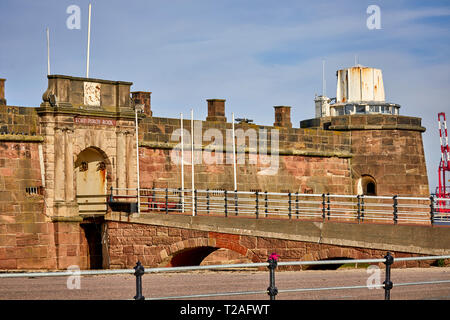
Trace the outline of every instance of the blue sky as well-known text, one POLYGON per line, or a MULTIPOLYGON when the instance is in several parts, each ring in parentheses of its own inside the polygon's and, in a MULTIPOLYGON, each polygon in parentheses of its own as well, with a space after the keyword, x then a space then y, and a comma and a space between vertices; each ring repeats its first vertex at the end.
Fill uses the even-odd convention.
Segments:
POLYGON ((437 184, 437 170, 440 154, 437 113, 443 111, 450 115, 450 3, 446 1, 349 1, 183 0, 134 1, 114 0, 68 1, 60 0, 0 0, 0 78, 6 78, 6 98, 9 105, 38 106, 47 85, 46 28, 50 28, 51 73, 85 77, 88 4, 92 2, 92 18, 90 64, 90 77, 134 82, 132 90, 152 91, 152 109, 155 116, 176 118, 181 111, 187 116, 193 107, 196 119, 205 119, 207 114, 206 98, 226 98, 226 111, 229 120, 233 111, 235 116, 253 119, 255 123, 272 125, 274 121, 273 105, 292 105, 292 120, 294 127, 299 127, 299 121, 314 117, 314 94, 322 92, 322 60, 326 60, 326 94, 333 98, 336 94, 336 70, 354 65, 355 54, 360 64, 382 69, 387 100, 401 105, 401 114, 420 117, 427 130, 423 135, 430 189, 434 190, 437 184), (369 30, 366 25, 368 6, 375 4, 381 8, 381 30, 369 30), (81 30, 66 28, 67 7, 74 4, 81 8, 81 30))

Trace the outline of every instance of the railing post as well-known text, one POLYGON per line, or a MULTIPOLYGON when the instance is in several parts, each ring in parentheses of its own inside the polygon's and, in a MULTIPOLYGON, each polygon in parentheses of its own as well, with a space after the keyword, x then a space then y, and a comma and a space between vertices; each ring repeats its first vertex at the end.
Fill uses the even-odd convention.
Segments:
POLYGON ((278 290, 276 286, 275 285, 275 270, 277 267, 277 260, 279 256, 274 253, 272 253, 269 258, 267 262, 269 263, 268 267, 269 271, 269 287, 267 288, 268 292, 269 297, 270 295, 270 300, 275 300, 275 296, 278 294, 278 290))
POLYGON ((235 214, 237 217, 238 213, 238 197, 237 190, 235 190, 234 198, 235 200, 235 214))
POLYGON ((323 192, 322 197, 322 217, 324 222, 325 218, 325 214, 326 210, 325 204, 326 205, 325 199, 325 195, 323 192))
POLYGON ((265 215, 267 218, 268 214, 268 198, 267 191, 265 191, 265 215))
POLYGON ((152 187, 151 200, 152 198, 151 204, 152 202, 151 207, 153 209, 157 209, 158 207, 158 205, 154 202, 156 202, 155 191, 154 187, 153 189, 152 187))
POLYGON ((361 202, 360 195, 357 195, 357 216, 358 224, 360 223, 361 209, 361 202))
POLYGON ((256 191, 255 194, 255 207, 256 219, 258 219, 259 215, 259 202, 258 191, 256 191))
POLYGON ((364 195, 362 195, 361 198, 361 221, 364 222, 364 213, 365 209, 364 204, 364 195))
POLYGON ((397 224, 398 216, 398 202, 397 195, 394 195, 393 198, 393 218, 394 224, 397 224))
POLYGON ((430 217, 432 227, 434 224, 434 214, 435 210, 434 205, 434 197, 432 196, 430 196, 430 217))
POLYGON ((178 188, 178 192, 179 198, 178 196, 179 200, 178 198, 179 203, 178 208, 179 212, 182 212, 182 188, 178 188))
POLYGON ((209 189, 206 189, 206 200, 207 214, 211 213, 209 212, 210 208, 210 202, 209 193, 209 189))
POLYGON ((225 189, 224 194, 224 203, 225 217, 227 217, 227 192, 225 189))
POLYGON ((390 291, 393 287, 393 283, 391 281, 391 265, 392 265, 394 261, 394 257, 389 253, 391 252, 387 252, 387 255, 384 257, 386 261, 383 263, 386 265, 386 269, 385 280, 383 283, 384 284, 385 296, 385 300, 390 300, 390 291))
POLYGON ((327 215, 329 221, 330 219, 330 195, 331 194, 327 193, 327 215))
POLYGON ((168 188, 165 188, 165 213, 168 214, 168 188))
POLYGON ((291 201, 292 203, 291 198, 291 192, 289 192, 288 195, 288 201, 289 209, 288 214, 290 220, 291 218, 292 208, 291 201))
POLYGON ((197 216, 197 207, 198 209, 197 200, 197 189, 195 189, 194 192, 194 215, 197 216))
POLYGON ((135 267, 134 266, 135 271, 134 275, 136 276, 136 296, 134 296, 134 299, 137 300, 144 300, 145 298, 142 294, 142 276, 144 275, 145 271, 145 270, 140 261, 138 261, 135 267))
POLYGON ((141 212, 140 211, 140 189, 138 188, 136 188, 136 193, 137 191, 136 197, 136 199, 137 213, 141 212))
POLYGON ((296 192, 296 201, 295 199, 296 205, 296 217, 298 220, 299 216, 299 205, 298 192, 296 192))

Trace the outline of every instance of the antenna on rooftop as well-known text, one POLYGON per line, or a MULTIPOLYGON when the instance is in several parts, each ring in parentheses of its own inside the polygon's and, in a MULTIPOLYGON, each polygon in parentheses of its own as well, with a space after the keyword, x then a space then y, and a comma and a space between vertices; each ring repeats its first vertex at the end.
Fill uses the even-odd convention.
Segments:
POLYGON ((87 48, 87 52, 86 69, 86 78, 89 78, 89 64, 90 46, 90 37, 91 19, 91 3, 89 3, 89 10, 88 27, 88 33, 87 48))
POLYGON ((49 76, 50 74, 50 61, 49 44, 49 29, 47 26, 46 30, 47 42, 47 70, 49 76))

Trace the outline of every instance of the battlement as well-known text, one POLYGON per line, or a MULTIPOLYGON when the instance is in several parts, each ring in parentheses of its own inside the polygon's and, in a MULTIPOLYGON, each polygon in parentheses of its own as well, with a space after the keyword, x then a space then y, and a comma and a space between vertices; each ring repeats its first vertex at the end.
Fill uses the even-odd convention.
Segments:
POLYGON ((421 118, 408 116, 396 115, 372 114, 360 114, 356 115, 349 115, 330 117, 324 117, 304 120, 300 122, 300 128, 321 128, 327 130, 343 131, 360 130, 406 130, 424 132, 426 130, 421 124, 421 118))

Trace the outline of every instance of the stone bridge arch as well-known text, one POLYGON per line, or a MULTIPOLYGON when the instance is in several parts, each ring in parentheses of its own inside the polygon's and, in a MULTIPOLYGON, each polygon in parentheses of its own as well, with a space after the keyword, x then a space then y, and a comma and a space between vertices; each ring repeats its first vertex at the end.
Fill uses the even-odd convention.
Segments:
POLYGON ((158 256, 161 262, 159 264, 160 267, 172 267, 192 265, 200 265, 202 261, 212 253, 220 249, 226 249, 238 254, 249 262, 260 262, 259 258, 251 250, 236 242, 224 241, 218 241, 214 238, 205 238, 199 237, 179 241, 172 244, 159 252, 158 256))

